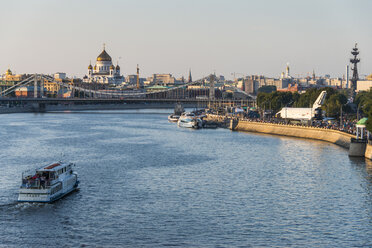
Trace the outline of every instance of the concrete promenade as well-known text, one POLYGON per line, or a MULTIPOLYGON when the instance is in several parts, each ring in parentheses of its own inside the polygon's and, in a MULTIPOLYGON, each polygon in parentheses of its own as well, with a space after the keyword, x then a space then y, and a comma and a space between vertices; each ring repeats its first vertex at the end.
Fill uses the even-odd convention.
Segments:
POLYGON ((239 120, 233 130, 237 131, 241 131, 256 132, 270 134, 280 135, 294 137, 326 141, 332 143, 336 144, 345 148, 349 148, 351 138, 355 138, 354 135, 343 132, 336 130, 322 128, 302 126, 267 123, 245 121, 239 120))

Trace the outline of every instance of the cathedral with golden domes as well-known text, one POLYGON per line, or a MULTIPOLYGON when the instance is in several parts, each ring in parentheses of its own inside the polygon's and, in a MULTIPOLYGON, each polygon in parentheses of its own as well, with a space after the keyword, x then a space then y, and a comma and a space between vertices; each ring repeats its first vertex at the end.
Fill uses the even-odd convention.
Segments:
POLYGON ((96 64, 93 66, 90 64, 88 67, 88 73, 89 74, 84 77, 83 81, 87 83, 92 83, 111 84, 118 85, 123 83, 124 81, 124 76, 120 75, 120 68, 118 64, 115 66, 113 65, 111 56, 105 51, 105 46, 102 51, 99 55, 96 60, 96 64))

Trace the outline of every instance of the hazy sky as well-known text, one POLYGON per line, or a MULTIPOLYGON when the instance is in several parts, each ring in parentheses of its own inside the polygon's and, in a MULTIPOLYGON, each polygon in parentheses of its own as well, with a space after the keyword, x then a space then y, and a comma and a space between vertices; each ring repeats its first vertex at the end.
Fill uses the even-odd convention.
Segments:
POLYGON ((316 74, 336 76, 343 76, 349 58, 351 49, 357 41, 361 52, 361 74, 372 74, 372 1, 366 0, 210 0, 80 0, 38 0, 10 1, 0 0, 1 5, 0 24, 1 35, 0 58, 0 73, 4 72, 8 66, 17 73, 44 73, 65 72, 70 76, 85 76, 90 59, 93 63, 102 49, 102 44, 106 42, 106 49, 115 62, 118 60, 124 75, 135 74, 136 64, 140 64, 141 76, 148 76, 154 73, 171 73, 177 77, 188 74, 188 68, 192 69, 193 78, 197 79, 214 71, 231 79, 233 71, 238 76, 256 74, 279 77, 289 61, 291 74, 305 76, 314 69, 316 74))

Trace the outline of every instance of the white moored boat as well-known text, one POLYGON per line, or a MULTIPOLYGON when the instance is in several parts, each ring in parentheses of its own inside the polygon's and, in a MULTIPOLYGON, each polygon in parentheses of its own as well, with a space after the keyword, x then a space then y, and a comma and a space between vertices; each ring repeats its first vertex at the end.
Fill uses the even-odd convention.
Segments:
POLYGON ((182 114, 177 123, 179 127, 191 128, 195 128, 197 129, 202 127, 202 121, 198 118, 196 117, 194 113, 186 112, 182 114))
POLYGON ((179 119, 181 115, 184 111, 184 109, 180 103, 175 104, 174 113, 168 116, 169 123, 170 122, 177 122, 179 119))
POLYGON ((35 170, 30 170, 22 173, 22 184, 19 191, 18 202, 37 202, 50 203, 61 198, 77 188, 79 182, 77 177, 77 173, 72 171, 72 167, 75 165, 72 163, 67 163, 60 162, 56 163, 50 164, 35 170))
POLYGON ((168 121, 171 122, 177 122, 180 117, 179 115, 172 114, 168 116, 168 121))

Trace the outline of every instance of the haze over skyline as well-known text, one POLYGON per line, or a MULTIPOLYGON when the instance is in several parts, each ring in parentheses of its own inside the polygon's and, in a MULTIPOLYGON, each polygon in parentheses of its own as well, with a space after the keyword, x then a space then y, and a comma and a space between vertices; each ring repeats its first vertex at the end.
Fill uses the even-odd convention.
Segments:
POLYGON ((22 0, 2 2, 3 11, 0 17, 0 25, 2 32, 0 70, 3 74, 8 67, 18 73, 46 73, 65 72, 70 76, 85 76, 90 61, 94 63, 104 43, 114 62, 119 61, 123 75, 134 74, 139 63, 142 77, 149 76, 154 73, 170 73, 177 77, 184 75, 187 79, 189 67, 191 68, 194 80, 213 72, 232 78, 235 71, 237 76, 254 74, 279 77, 288 62, 293 76, 305 76, 314 69, 317 75, 329 74, 335 77, 343 75, 353 46, 357 42, 360 49, 361 61, 359 71, 361 75, 372 73, 372 31, 370 27, 372 23, 372 17, 369 12, 372 8, 372 2, 367 0, 320 0, 306 1, 284 0, 247 1, 243 0, 224 1, 220 0, 163 0, 155 1, 147 0, 125 1, 114 0, 102 1, 72 1, 22 0))

